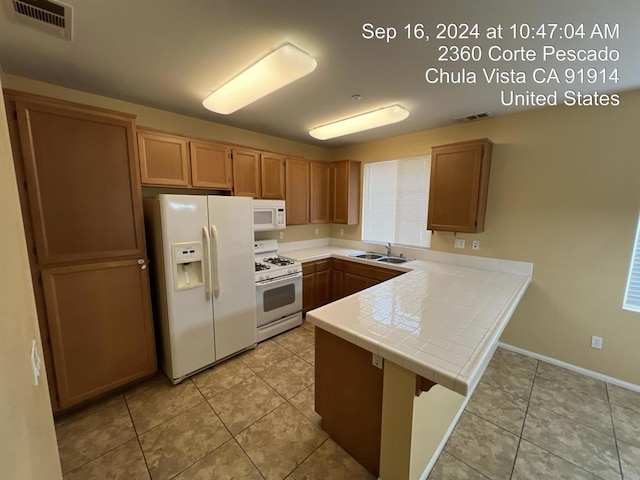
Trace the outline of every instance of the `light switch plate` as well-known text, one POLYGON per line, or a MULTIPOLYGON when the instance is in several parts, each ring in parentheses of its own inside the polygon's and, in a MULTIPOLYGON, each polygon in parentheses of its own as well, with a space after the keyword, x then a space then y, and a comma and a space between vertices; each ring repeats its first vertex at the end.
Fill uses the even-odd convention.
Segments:
POLYGON ((457 237, 454 241, 454 248, 463 249, 465 248, 465 240, 463 239, 457 239, 457 237))

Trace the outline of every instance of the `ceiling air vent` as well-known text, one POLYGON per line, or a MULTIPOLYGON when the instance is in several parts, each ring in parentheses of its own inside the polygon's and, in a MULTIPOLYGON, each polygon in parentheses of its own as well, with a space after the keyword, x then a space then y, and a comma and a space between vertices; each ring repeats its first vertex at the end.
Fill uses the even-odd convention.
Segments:
POLYGON ((469 115, 454 118, 454 120, 464 122, 470 121, 477 120, 489 117, 491 116, 489 112, 485 112, 481 113, 469 115))
POLYGON ((9 18, 14 21, 25 24, 38 29, 42 31, 68 40, 72 40, 72 7, 61 3, 48 0, 4 0, 5 5, 9 18))

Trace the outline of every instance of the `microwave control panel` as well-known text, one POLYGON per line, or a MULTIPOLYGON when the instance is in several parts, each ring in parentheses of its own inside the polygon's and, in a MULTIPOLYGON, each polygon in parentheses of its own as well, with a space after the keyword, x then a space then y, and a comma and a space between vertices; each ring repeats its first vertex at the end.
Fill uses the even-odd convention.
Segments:
POLYGON ((285 210, 281 208, 278 208, 277 211, 277 225, 285 225, 286 220, 285 219, 285 210))

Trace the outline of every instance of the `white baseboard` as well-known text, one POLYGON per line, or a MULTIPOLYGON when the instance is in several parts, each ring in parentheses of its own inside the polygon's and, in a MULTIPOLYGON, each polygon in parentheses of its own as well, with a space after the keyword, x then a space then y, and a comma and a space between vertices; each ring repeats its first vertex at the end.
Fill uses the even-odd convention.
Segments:
POLYGON ((533 352, 517 347, 502 342, 498 342, 498 346, 511 351, 518 353, 558 366, 614 385, 634 391, 640 392, 640 385, 638 385, 587 369, 550 357, 533 352))

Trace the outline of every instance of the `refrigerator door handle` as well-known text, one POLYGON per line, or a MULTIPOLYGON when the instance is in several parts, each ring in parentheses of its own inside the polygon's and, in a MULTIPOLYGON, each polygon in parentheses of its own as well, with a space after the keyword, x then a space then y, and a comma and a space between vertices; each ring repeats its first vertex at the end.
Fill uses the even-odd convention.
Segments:
POLYGON ((211 272, 210 259, 211 245, 208 227, 203 225, 202 229, 205 242, 204 266, 205 292, 205 297, 208 302, 211 297, 211 272))
POLYGON ((211 232, 213 239, 214 248, 213 251, 213 260, 212 264, 213 276, 213 293, 215 298, 218 298, 220 293, 219 276, 219 263, 218 254, 219 248, 218 237, 218 233, 217 229, 215 225, 211 225, 211 232))

